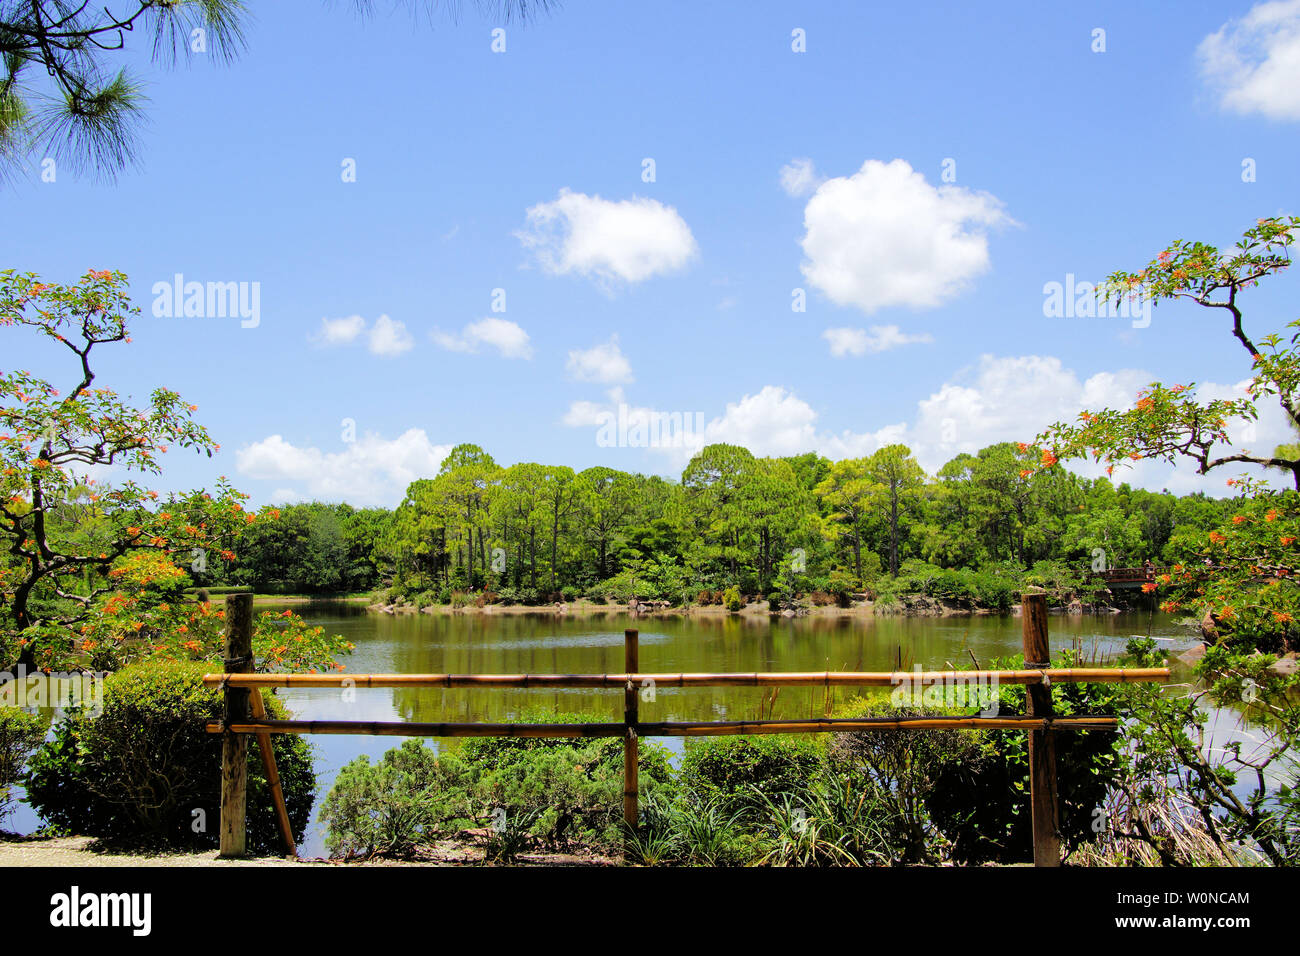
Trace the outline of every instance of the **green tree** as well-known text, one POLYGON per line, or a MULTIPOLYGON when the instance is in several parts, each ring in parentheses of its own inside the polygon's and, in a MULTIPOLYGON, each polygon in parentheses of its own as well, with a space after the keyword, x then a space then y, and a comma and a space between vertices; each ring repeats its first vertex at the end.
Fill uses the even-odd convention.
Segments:
POLYGON ((842 460, 831 464, 827 475, 816 487, 816 493, 829 512, 823 526, 825 535, 833 541, 847 540, 851 548, 855 576, 860 583, 863 577, 863 564, 862 555, 865 524, 872 511, 880 488, 868 474, 866 459, 859 458, 842 460))
POLYGON ((866 477, 880 488, 876 495, 877 509, 883 515, 888 531, 889 565, 891 576, 896 577, 898 573, 902 523, 904 516, 917 503, 925 475, 906 445, 894 444, 883 447, 866 459, 864 468, 866 477))
MULTIPOLYGON (((1111 275, 1100 293, 1118 298, 1126 295, 1154 301, 1186 299, 1206 308, 1222 310, 1231 320, 1230 334, 1252 359, 1253 375, 1245 399, 1200 400, 1194 384, 1166 386, 1157 381, 1139 393, 1133 409, 1083 411, 1075 424, 1056 423, 1038 437, 1043 468, 1062 460, 1088 457, 1107 464, 1108 472, 1131 461, 1191 459, 1200 475, 1229 464, 1252 464, 1289 471, 1300 490, 1300 457, 1289 457, 1286 445, 1267 455, 1246 450, 1232 451, 1228 431, 1230 420, 1253 422, 1258 416, 1258 401, 1272 397, 1292 424, 1300 426, 1300 332, 1268 334, 1256 340, 1245 328, 1240 295, 1266 278, 1287 269, 1300 217, 1260 218, 1228 254, 1211 245, 1175 240, 1139 273, 1117 272, 1111 275)), ((1300 330, 1300 320, 1289 323, 1287 329, 1300 330)))
MULTIPOLYGON (((156 388, 145 407, 132 407, 109 388, 95 387, 96 347, 129 341, 128 320, 135 313, 124 290, 128 278, 122 273, 91 271, 74 286, 41 283, 34 274, 0 271, 0 325, 33 330, 73 355, 72 386, 64 393, 46 380, 22 371, 0 372, 0 536, 7 558, 0 572, 0 596, 8 625, 19 631, 44 627, 45 652, 57 657, 70 651, 75 640, 69 626, 84 618, 101 595, 111 590, 110 569, 129 552, 151 550, 180 557, 186 565, 213 559, 233 541, 235 530, 254 518, 242 509, 243 496, 221 480, 214 496, 202 491, 161 497, 129 479, 108 487, 87 477, 92 468, 112 465, 129 474, 160 474, 160 456, 172 445, 210 455, 218 446, 192 416, 196 410, 171 389, 156 388)), ((27 639, 20 662, 34 664, 35 643, 27 639)))

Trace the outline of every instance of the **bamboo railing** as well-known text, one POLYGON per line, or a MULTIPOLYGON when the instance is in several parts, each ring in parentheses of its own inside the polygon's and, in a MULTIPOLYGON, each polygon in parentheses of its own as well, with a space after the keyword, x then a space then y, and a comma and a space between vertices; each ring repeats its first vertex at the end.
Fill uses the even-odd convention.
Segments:
POLYGON ((227 595, 226 672, 204 675, 203 684, 224 689, 223 720, 208 723, 207 732, 223 735, 221 856, 245 855, 246 755, 244 740, 256 736, 271 785, 282 835, 291 856, 296 853, 270 744, 270 734, 344 734, 415 737, 624 738, 623 820, 630 833, 638 826, 638 738, 703 736, 964 729, 1023 730, 1029 734, 1031 807, 1035 865, 1054 866, 1060 863, 1059 804, 1056 793, 1055 732, 1069 730, 1115 730, 1118 720, 1111 716, 1054 717, 1051 698, 1052 683, 1161 681, 1170 677, 1168 668, 1051 668, 1049 662, 1046 598, 1042 592, 1026 592, 1022 604, 1025 668, 1017 670, 846 672, 639 673, 639 631, 625 630, 625 672, 616 674, 554 675, 399 674, 339 675, 252 673, 250 594, 227 595), (951 685, 982 685, 1001 683, 1026 686, 1027 707, 1025 716, 830 718, 740 721, 640 721, 638 688, 720 686, 881 687, 951 685), (591 688, 624 690, 623 722, 565 723, 401 722, 267 719, 261 698, 263 689, 281 687, 344 688, 591 688))

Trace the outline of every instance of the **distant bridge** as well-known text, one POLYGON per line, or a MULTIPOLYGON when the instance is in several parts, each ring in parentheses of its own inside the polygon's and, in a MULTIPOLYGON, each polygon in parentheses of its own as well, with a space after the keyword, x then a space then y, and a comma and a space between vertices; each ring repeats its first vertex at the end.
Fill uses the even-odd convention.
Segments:
POLYGON ((1159 575, 1169 573, 1170 569, 1165 567, 1144 566, 1115 568, 1093 573, 1089 577, 1103 580, 1110 589, 1134 589, 1139 588, 1148 583, 1155 583, 1159 575))

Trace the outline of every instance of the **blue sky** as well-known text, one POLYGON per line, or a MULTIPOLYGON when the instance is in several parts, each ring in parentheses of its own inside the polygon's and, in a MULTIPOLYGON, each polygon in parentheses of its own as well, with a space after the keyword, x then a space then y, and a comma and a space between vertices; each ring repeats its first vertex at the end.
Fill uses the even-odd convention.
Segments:
MULTIPOLYGON (((1138 267, 1178 236, 1227 246, 1260 216, 1295 213, 1300 114, 1300 1, 1052 4, 662 3, 569 2, 526 27, 464 13, 457 24, 396 13, 359 20, 346 4, 254 3, 246 53, 229 67, 195 56, 190 66, 167 72, 133 57, 151 96, 140 165, 111 183, 33 176, 1 191, 0 263, 68 283, 91 267, 125 270, 141 312, 132 345, 103 352, 100 381, 138 396, 164 383, 194 402, 223 449, 213 461, 172 451, 163 487, 196 487, 226 473, 258 503, 316 497, 391 505, 456 442, 480 443, 503 465, 522 460, 676 474, 700 441, 735 441, 763 454, 864 455, 888 440, 908 442, 928 469, 994 441, 1025 439, 1084 408, 1128 403, 1146 381, 1198 382, 1223 395, 1250 373, 1219 313, 1165 304, 1140 328, 1127 318, 1044 315, 1044 285, 1138 267), (231 317, 155 317, 154 287, 180 273, 186 281, 257 283, 261 303, 256 328, 231 317), (610 447, 599 428, 619 407, 699 417, 705 428, 678 447, 610 447), (505 27, 505 52, 492 51, 494 27, 505 27)), ((1297 277, 1286 275, 1247 295, 1247 325, 1262 335, 1293 319, 1297 277)), ((0 330, 0 368, 25 367, 71 381, 60 354, 18 330, 0 330)), ((1149 466, 1131 476, 1148 486, 1223 491, 1223 480, 1149 466)), ((1244 444, 1268 448, 1288 435, 1273 415, 1244 444)))

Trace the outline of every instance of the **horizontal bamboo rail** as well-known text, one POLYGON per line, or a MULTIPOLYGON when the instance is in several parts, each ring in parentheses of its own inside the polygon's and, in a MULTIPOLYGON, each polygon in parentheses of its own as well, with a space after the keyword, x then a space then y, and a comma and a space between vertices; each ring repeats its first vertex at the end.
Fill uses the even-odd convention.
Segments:
MULTIPOLYGON (((836 718, 817 719, 701 722, 675 721, 635 723, 638 737, 679 737, 803 733, 822 733, 938 729, 1033 729, 1115 730, 1117 718, 1100 716, 1061 718, 1043 718, 1014 716, 992 718, 970 717, 836 718)), ((419 737, 612 738, 625 736, 625 723, 523 723, 332 721, 260 720, 247 722, 210 721, 205 727, 208 733, 332 735, 361 735, 419 737)))
POLYGON ((472 674, 378 674, 358 675, 282 673, 240 674, 205 674, 204 685, 233 688, 398 688, 422 687, 462 688, 576 688, 621 689, 630 681, 638 685, 648 681, 658 688, 696 686, 832 686, 890 687, 937 684, 979 684, 1036 685, 1046 683, 1111 683, 1146 682, 1167 679, 1170 672, 1165 668, 1101 668, 1096 667, 1001 670, 853 672, 624 673, 573 675, 531 674, 476 675, 472 674))

